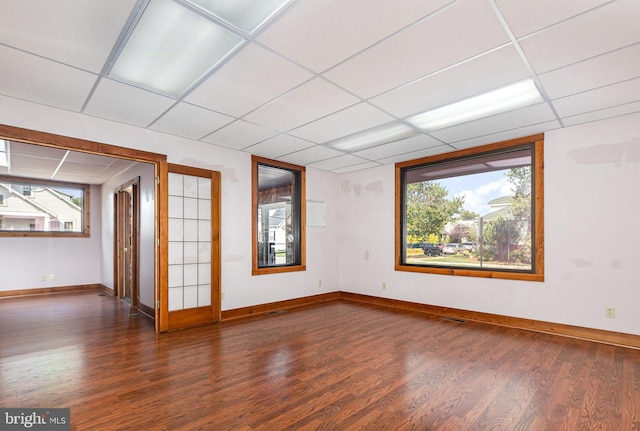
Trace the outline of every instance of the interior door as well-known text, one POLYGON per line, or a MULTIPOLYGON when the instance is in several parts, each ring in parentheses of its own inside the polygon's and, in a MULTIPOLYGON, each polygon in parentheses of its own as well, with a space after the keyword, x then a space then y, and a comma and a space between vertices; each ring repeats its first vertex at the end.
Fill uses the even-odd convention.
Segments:
POLYGON ((122 300, 130 303, 132 312, 139 304, 138 272, 139 240, 138 216, 139 194, 137 180, 133 180, 119 187, 115 195, 115 253, 115 295, 122 300))
POLYGON ((219 321, 221 308, 220 279, 220 172, 212 171, 178 165, 168 164, 167 192, 168 196, 167 213, 168 218, 167 285, 167 294, 159 297, 167 299, 161 303, 161 313, 167 317, 166 329, 170 330, 213 323, 219 321))

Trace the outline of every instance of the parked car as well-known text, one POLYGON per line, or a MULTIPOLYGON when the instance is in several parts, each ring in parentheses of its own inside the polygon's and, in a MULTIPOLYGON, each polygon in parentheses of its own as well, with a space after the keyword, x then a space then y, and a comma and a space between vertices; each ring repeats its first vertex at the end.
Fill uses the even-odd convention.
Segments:
POLYGON ((478 243, 476 242, 464 242, 466 243, 462 243, 462 246, 469 251, 472 252, 476 251, 478 247, 478 243))
POLYGON ((465 248, 462 244, 456 243, 448 243, 450 244, 446 244, 442 251, 445 254, 456 254, 461 252, 465 250, 465 248))
POLYGON ((427 243, 423 245, 423 251, 425 255, 430 256, 437 256, 442 255, 442 251, 438 245, 436 244, 431 243, 427 243))

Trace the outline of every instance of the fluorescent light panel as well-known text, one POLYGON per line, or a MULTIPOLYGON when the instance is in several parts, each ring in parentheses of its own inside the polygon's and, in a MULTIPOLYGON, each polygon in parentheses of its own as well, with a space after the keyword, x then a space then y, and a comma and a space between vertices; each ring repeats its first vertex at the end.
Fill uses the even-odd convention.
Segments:
POLYGON ((187 0, 192 4, 196 5, 229 24, 249 34, 254 31, 264 23, 289 1, 287 0, 187 0))
POLYGON ((400 140, 414 136, 419 133, 411 127, 400 123, 391 123, 376 127, 342 138, 327 143, 324 145, 338 150, 347 151, 357 151, 375 146, 400 140))
POLYGON ((542 98, 533 80, 527 80, 501 88, 497 90, 464 100, 413 116, 407 119, 408 122, 426 131, 433 131, 454 125, 523 107, 531 105, 542 101, 542 98))
POLYGON ((177 97, 192 85, 241 44, 243 39, 217 25, 200 15, 170 0, 151 0, 119 54, 108 75, 115 79, 157 91, 163 94, 177 97))

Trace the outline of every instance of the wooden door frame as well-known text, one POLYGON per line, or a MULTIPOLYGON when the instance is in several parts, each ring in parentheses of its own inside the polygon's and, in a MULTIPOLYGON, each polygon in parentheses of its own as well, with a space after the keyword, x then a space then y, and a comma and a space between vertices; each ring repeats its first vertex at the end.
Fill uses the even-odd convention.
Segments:
POLYGON ((157 245, 154 255, 155 283, 154 290, 156 294, 154 308, 156 331, 160 332, 166 324, 166 316, 162 316, 160 304, 167 302, 168 288, 167 272, 168 254, 168 243, 167 234, 168 230, 167 209, 168 195, 166 191, 167 169, 166 155, 140 150, 60 135, 0 124, 0 139, 26 143, 100 155, 153 164, 156 178, 154 230, 155 234, 154 240, 157 245), (161 188, 162 178, 164 178, 165 189, 161 188))

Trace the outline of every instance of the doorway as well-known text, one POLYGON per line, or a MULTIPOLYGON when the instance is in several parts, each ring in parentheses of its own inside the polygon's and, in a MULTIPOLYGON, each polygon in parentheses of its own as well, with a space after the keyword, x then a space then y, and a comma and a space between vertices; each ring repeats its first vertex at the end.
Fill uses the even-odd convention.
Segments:
POLYGON ((137 177, 118 187, 114 195, 114 229, 115 233, 114 256, 115 268, 114 281, 114 295, 121 300, 130 304, 130 314, 136 314, 140 306, 139 269, 139 252, 140 248, 139 227, 139 189, 140 177, 137 177))

